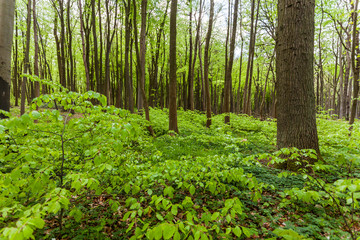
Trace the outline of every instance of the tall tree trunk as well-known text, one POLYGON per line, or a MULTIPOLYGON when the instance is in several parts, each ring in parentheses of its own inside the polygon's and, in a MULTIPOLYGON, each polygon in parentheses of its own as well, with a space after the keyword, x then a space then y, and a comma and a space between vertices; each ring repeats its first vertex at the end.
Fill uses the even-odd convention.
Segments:
POLYGON ((272 69, 272 62, 274 58, 275 54, 275 48, 274 51, 271 57, 271 59, 270 61, 268 70, 266 74, 265 82, 262 98, 260 108, 260 117, 263 121, 264 119, 264 108, 266 96, 267 86, 270 70, 272 69))
MULTIPOLYGON (((345 66, 344 85, 343 104, 343 115, 347 121, 349 118, 348 110, 349 102, 348 94, 350 78, 351 66, 351 56, 348 50, 346 50, 345 61, 345 66)), ((351 36, 348 32, 346 42, 347 49, 350 49, 351 47, 351 36)))
POLYGON ((229 123, 230 121, 230 102, 232 75, 232 71, 234 55, 235 46, 236 34, 237 24, 238 12, 239 4, 239 0, 235 0, 234 6, 233 25, 232 34, 230 44, 230 53, 226 70, 225 77, 225 87, 224 92, 225 90, 224 99, 224 105, 223 107, 224 111, 222 112, 226 113, 225 118, 225 123, 229 123))
MULTIPOLYGON (((192 69, 192 62, 193 50, 192 23, 192 13, 193 15, 192 8, 192 0, 188 0, 189 5, 190 9, 189 16, 189 47, 188 70, 188 78, 189 94, 190 94, 191 90, 193 93, 193 88, 192 69)), ((193 95, 191 96, 189 95, 189 98, 185 100, 184 98, 184 110, 187 110, 188 106, 191 110, 191 103, 189 102, 188 104, 188 101, 193 101, 193 95)))
POLYGON ((247 89, 246 98, 244 102, 245 106, 244 110, 246 114, 251 115, 251 96, 252 86, 253 66, 254 62, 255 46, 257 31, 257 26, 259 17, 260 9, 260 0, 258 0, 257 7, 257 12, 255 21, 255 25, 253 28, 253 32, 250 38, 250 44, 251 46, 249 48, 250 62, 248 63, 249 69, 249 76, 247 73, 248 79, 248 85, 247 89))
MULTIPOLYGON (((36 9, 36 0, 33 0, 33 22, 34 40, 34 48, 35 46, 34 53, 34 75, 39 77, 39 49, 38 38, 36 22, 37 22, 36 9)), ((40 84, 39 82, 35 82, 35 91, 34 95, 35 97, 39 97, 40 95, 40 84)))
MULTIPOLYGON (((315 149, 320 158, 316 121, 316 116, 313 74, 315 69, 313 65, 314 59, 315 4, 315 0, 279 0, 278 5, 278 27, 276 48, 277 100, 278 98, 277 115, 277 144, 278 148, 282 148, 295 147, 299 149, 315 149)), ((294 161, 289 159, 284 167, 288 169, 294 170, 299 167, 294 161)))
MULTIPOLYGON (((24 74, 28 74, 30 69, 30 63, 29 59, 30 45, 31 25, 31 0, 28 0, 27 9, 27 22, 26 41, 25 51, 24 62, 24 74)), ((22 116, 25 112, 26 89, 27 79, 28 78, 24 76, 22 81, 21 90, 21 106, 20 113, 22 116)))
POLYGON ((357 100, 359 93, 359 81, 360 65, 359 46, 359 32, 357 28, 358 12, 357 13, 358 7, 358 0, 356 0, 354 4, 352 1, 354 10, 352 14, 353 28, 353 34, 352 49, 351 58, 353 73, 353 97, 351 109, 351 113, 349 123, 351 125, 353 124, 355 119, 357 107, 358 100, 357 100))
POLYGON ((100 84, 98 87, 98 91, 103 94, 105 94, 106 88, 105 83, 104 85, 103 72, 103 39, 102 24, 102 20, 101 5, 102 1, 99 0, 98 3, 98 12, 99 14, 98 16, 99 20, 98 18, 99 25, 98 23, 99 29, 99 51, 99 78, 100 84))
MULTIPOLYGON (((11 55, 13 35, 14 21, 15 4, 15 0, 0 0, 0 62, 3 64, 0 64, 0 109, 9 112, 10 110, 10 96, 11 74, 11 55)), ((5 118, 5 116, 0 113, 0 119, 5 118)))
MULTIPOLYGON (((146 58, 146 35, 147 15, 146 17, 147 11, 147 0, 142 0, 141 5, 141 21, 140 44, 140 52, 137 42, 138 42, 137 37, 137 28, 135 23, 134 25, 135 41, 137 60, 139 67, 139 85, 142 97, 142 104, 144 107, 146 120, 150 122, 150 117, 148 103, 146 96, 145 90, 146 58)), ((149 125, 148 128, 149 133, 153 136, 154 136, 154 132, 151 125, 149 125)), ((135 0, 133 0, 134 11, 136 8, 136 4, 135 0)), ((134 21, 136 24, 136 14, 134 14, 134 21)))
POLYGON ((169 76, 170 80, 169 85, 169 130, 178 133, 177 112, 177 102, 176 96, 177 88, 176 90, 177 82, 177 70, 176 57, 176 53, 177 25, 176 27, 177 19, 177 0, 172 0, 171 4, 170 23, 170 30, 169 57, 170 71, 169 76))
POLYGON ((91 17, 93 41, 94 48, 93 46, 94 53, 94 57, 93 55, 94 61, 94 66, 96 82, 96 89, 99 89, 100 84, 101 86, 100 77, 99 59, 98 46, 98 42, 97 38, 98 34, 97 35, 96 12, 96 4, 95 0, 92 0, 91 3, 91 11, 92 17, 91 17))
MULTIPOLYGON (((15 19, 16 24, 15 35, 15 46, 14 69, 13 73, 14 77, 14 87, 13 85, 15 101, 15 106, 18 106, 19 94, 20 91, 19 88, 20 77, 19 72, 19 67, 18 48, 18 27, 19 21, 18 16, 18 12, 19 11, 15 10, 15 19)), ((0 87, 0 89, 6 89, 5 85, 4 87, 0 87)), ((4 100, 2 98, 0 102, 7 102, 4 100)), ((6 54, 4 54, 0 53, 0 55, 5 55, 6 57, 6 54)), ((4 34, 0 34, 0 36, 2 35, 4 34)), ((3 94, 4 96, 6 95, 4 94, 3 94)), ((0 59, 1 61, 1 57, 0 59)))
POLYGON ((116 29, 115 31, 117 20, 117 3, 114 4, 116 4, 115 9, 114 24, 113 28, 114 28, 113 32, 111 34, 111 22, 109 6, 109 0, 105 0, 106 12, 107 31, 106 36, 106 43, 105 64, 105 83, 106 87, 105 91, 107 99, 107 102, 108 106, 114 103, 111 100, 111 94, 110 89, 111 85, 110 76, 110 55, 112 43, 115 35, 116 29))
POLYGON ((212 32, 214 13, 214 0, 211 0, 210 5, 210 14, 208 28, 204 52, 204 79, 205 85, 206 111, 207 121, 206 125, 209 129, 211 125, 211 101, 209 83, 209 63, 210 65, 209 53, 210 41, 212 32))
POLYGON ((200 41, 199 42, 200 36, 200 32, 201 20, 203 5, 203 0, 200 0, 199 13, 198 21, 196 29, 195 45, 194 52, 193 61, 189 78, 188 87, 188 109, 192 110, 193 111, 195 107, 194 104, 194 83, 195 69, 195 65, 197 57, 197 53, 200 41))
POLYGON ((131 26, 130 13, 131 5, 131 1, 125 2, 125 0, 123 0, 125 7, 125 54, 124 71, 125 91, 126 99, 125 103, 125 107, 133 113, 134 111, 133 91, 132 84, 132 80, 130 77, 129 54, 130 56, 130 42, 131 26))
POLYGON ((89 91, 90 89, 90 80, 88 62, 88 56, 87 56, 85 40, 84 35, 84 24, 82 12, 82 7, 81 0, 78 0, 78 4, 80 17, 80 32, 82 41, 83 59, 85 69, 86 81, 86 91, 89 91))
POLYGON ((67 59, 69 63, 67 64, 71 67, 68 70, 68 80, 67 78, 68 83, 67 85, 70 90, 71 88, 71 91, 75 91, 76 86, 75 85, 75 76, 74 71, 75 73, 74 65, 74 61, 72 45, 72 38, 71 19, 71 0, 68 0, 67 3, 67 46, 68 54, 67 59))

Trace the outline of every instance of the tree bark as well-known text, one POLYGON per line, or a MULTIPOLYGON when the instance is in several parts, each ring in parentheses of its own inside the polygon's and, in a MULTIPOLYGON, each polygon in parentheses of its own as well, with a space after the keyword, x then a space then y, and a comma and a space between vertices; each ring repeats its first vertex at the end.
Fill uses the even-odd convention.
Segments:
POLYGON ((87 60, 88 58, 85 45, 84 30, 84 24, 82 12, 82 7, 81 0, 78 0, 78 4, 80 17, 80 33, 82 41, 83 59, 85 69, 86 81, 86 91, 89 91, 90 89, 90 80, 88 62, 87 60))
POLYGON ((232 71, 234 55, 235 46, 236 34, 237 24, 238 12, 239 4, 239 0, 235 0, 234 6, 233 25, 232 34, 230 44, 230 55, 229 57, 225 75, 225 87, 224 92, 225 90, 224 99, 224 104, 223 109, 225 110, 222 112, 226 113, 225 118, 225 123, 229 123, 230 121, 230 102, 232 75, 232 71))
MULTIPOLYGON (((314 87, 314 68, 313 64, 314 60, 315 0, 279 0, 278 5, 278 31, 276 47, 277 101, 277 145, 279 149, 284 148, 295 147, 299 149, 315 149, 320 158, 316 121, 316 117, 314 87)), ((289 159, 284 167, 288 169, 294 170, 298 168, 294 161, 289 159)))
POLYGON ((210 14, 208 28, 204 52, 204 74, 205 90, 206 102, 205 100, 206 106, 206 111, 207 121, 206 125, 209 129, 211 125, 211 101, 209 83, 209 63, 210 65, 209 53, 210 41, 212 32, 214 13, 214 0, 211 0, 210 5, 210 14))
MULTIPOLYGON (((26 41, 25 51, 24 62, 24 74, 28 74, 29 73, 30 65, 29 56, 30 48, 30 44, 31 24, 31 0, 28 0, 27 9, 27 22, 26 41)), ((21 104, 20 113, 22 116, 25 112, 26 88, 27 78, 27 77, 24 76, 22 81, 21 88, 21 104)))
POLYGON ((176 52, 176 47, 177 31, 176 27, 177 21, 177 0, 172 0, 171 4, 170 23, 170 29, 169 62, 170 66, 169 79, 169 130, 178 133, 177 112, 177 100, 176 96, 177 88, 176 90, 177 82, 177 75, 176 52))
MULTIPOLYGON (((13 35, 14 21, 15 4, 15 0, 0 0, 0 64, 0 109, 9 112, 10 110, 10 96, 11 74, 11 55, 13 35)), ((4 114, 0 114, 0 119, 5 118, 4 114)))
POLYGON ((351 109, 351 113, 349 123, 351 125, 354 123, 357 107, 358 100, 357 100, 359 93, 359 86, 360 60, 360 56, 358 55, 359 51, 359 32, 357 29, 358 11, 357 13, 358 7, 358 0, 356 0, 353 6, 354 10, 352 14, 353 28, 353 34, 352 49, 351 58, 353 73, 353 97, 351 109))
MULTIPOLYGON (((35 46, 34 53, 34 75, 39 77, 39 48, 38 39, 37 28, 36 21, 37 23, 36 8, 36 0, 33 0, 33 22, 34 40, 34 48, 35 46)), ((34 95, 35 97, 39 97, 40 95, 40 84, 39 82, 35 82, 35 91, 34 95)))

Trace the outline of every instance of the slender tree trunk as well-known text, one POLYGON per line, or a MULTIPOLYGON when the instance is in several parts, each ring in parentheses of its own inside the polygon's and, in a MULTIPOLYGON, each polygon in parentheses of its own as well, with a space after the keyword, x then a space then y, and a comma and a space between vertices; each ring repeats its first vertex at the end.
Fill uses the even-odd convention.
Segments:
MULTIPOLYGON (((194 91, 193 90, 193 86, 192 71, 192 63, 193 49, 192 30, 192 1, 190 0, 188 0, 189 5, 190 9, 189 16, 189 47, 188 70, 188 80, 189 94, 194 91)), ((186 101, 184 98, 185 105, 184 103, 184 110, 187 110, 188 106, 191 110, 191 104, 194 104, 187 101, 193 101, 193 95, 191 96, 189 95, 189 97, 186 101)))
POLYGON ((76 86, 75 85, 75 75, 74 62, 75 60, 73 56, 72 39, 71 19, 71 14, 70 16, 71 10, 71 0, 68 0, 67 5, 67 34, 68 38, 67 42, 68 56, 68 64, 70 67, 70 69, 68 69, 68 88, 72 90, 70 91, 75 91, 76 86))
POLYGON ((82 41, 83 59, 85 69, 86 81, 86 90, 89 91, 90 89, 90 80, 88 62, 87 60, 88 58, 85 45, 84 30, 84 24, 82 12, 82 7, 81 0, 78 0, 78 4, 80 17, 80 32, 82 41))
POLYGON ((103 42, 102 21, 101 3, 104 1, 99 0, 98 3, 98 10, 99 16, 98 14, 98 19, 99 25, 98 23, 99 29, 99 51, 99 78, 100 84, 98 87, 98 91, 102 93, 103 94, 105 94, 106 88, 103 77, 103 47, 104 49, 103 42))
POLYGON ((266 96, 267 86, 270 70, 272 69, 272 62, 274 58, 275 54, 275 48, 270 61, 268 70, 266 74, 265 82, 262 98, 260 108, 260 117, 263 121, 264 119, 264 108, 266 96))
POLYGON ((117 20, 117 3, 116 3, 114 20, 114 24, 113 28, 114 28, 113 32, 111 34, 111 23, 109 5, 109 0, 105 2, 106 9, 107 29, 106 40, 105 67, 105 78, 106 92, 105 90, 106 96, 108 101, 107 102, 108 106, 114 103, 111 100, 111 94, 110 89, 111 85, 110 76, 110 55, 112 43, 115 35, 116 29, 115 31, 117 20))
POLYGON ((132 80, 130 77, 130 65, 129 61, 130 49, 130 44, 131 24, 130 15, 131 1, 125 2, 125 0, 123 0, 125 7, 125 54, 124 71, 125 91, 126 99, 125 103, 125 107, 133 113, 134 112, 133 91, 132 84, 132 80))
MULTIPOLYGON (((351 58, 350 54, 348 50, 346 50, 345 61, 345 68, 344 85, 343 104, 343 115, 347 121, 349 118, 348 110, 349 102, 348 94, 350 78, 351 66, 351 58)), ((351 35, 347 33, 348 37, 347 35, 346 45, 349 50, 351 47, 351 35)))
MULTIPOLYGON (((34 48, 35 46, 34 53, 34 75, 39 77, 39 49, 38 38, 36 22, 37 22, 36 9, 36 0, 33 0, 33 22, 34 40, 34 48)), ((40 84, 39 82, 35 82, 35 92, 34 96, 37 97, 41 96, 40 95, 40 84)))
MULTIPOLYGON (((14 69, 14 73, 13 71, 14 79, 14 87, 13 85, 15 100, 15 106, 18 106, 19 94, 20 90, 19 89, 20 76, 19 75, 19 67, 18 48, 18 20, 19 22, 18 16, 18 12, 19 11, 15 10, 15 19, 16 24, 15 35, 15 46, 14 69)), ((6 89, 5 85, 4 87, 0 87, 0 89, 6 89)), ((1 99, 0 103, 1 102, 5 102, 4 103, 7 101, 1 99)), ((3 55, 1 52, 0 55, 3 55)), ((0 36, 2 35, 4 34, 0 34, 0 36)), ((6 55, 6 53, 3 54, 6 55)), ((4 94, 3 94, 4 96, 6 95, 4 94)), ((1 57, 0 59, 1 61, 1 57)))
POLYGON ((209 83, 209 63, 210 65, 209 53, 210 41, 212 32, 214 13, 214 0, 211 0, 210 5, 210 14, 208 28, 204 52, 204 74, 205 90, 206 102, 205 100, 206 106, 206 111, 207 121, 206 125, 209 129, 210 128, 211 124, 211 101, 209 83))
POLYGON ((224 101, 224 105, 223 110, 224 108, 224 113, 228 113, 225 116, 225 123, 229 123, 230 121, 230 102, 232 75, 232 71, 234 55, 235 46, 236 34, 237 24, 238 12, 239 4, 239 0, 235 0, 234 7, 233 26, 231 39, 230 44, 230 54, 229 58, 225 75, 225 87, 224 92, 225 90, 224 101))
POLYGON ((199 12, 198 23, 196 29, 195 45, 194 52, 193 61, 189 78, 188 89, 188 108, 193 111, 195 107, 194 103, 194 83, 195 69, 195 65, 197 57, 197 53, 199 45, 201 20, 203 4, 203 0, 200 0, 199 12))
MULTIPOLYGON (((31 0, 28 0, 27 9, 27 22, 26 41, 25 53, 24 62, 24 74, 28 74, 30 69, 30 63, 29 59, 30 45, 31 25, 31 0)), ((21 106, 20 113, 22 116, 25 112, 26 89, 27 80, 27 76, 26 78, 24 75, 21 87, 21 106)))
POLYGON ((99 89, 101 84, 100 75, 99 61, 98 44, 97 36, 98 36, 97 30, 96 17, 96 4, 95 0, 92 0, 91 3, 91 11, 92 17, 91 17, 93 41, 94 48, 93 46, 94 54, 93 56, 94 60, 94 66, 96 82, 96 87, 97 91, 99 89))
MULTIPOLYGON (((146 120, 150 122, 150 117, 148 103, 146 96, 145 90, 146 58, 146 35, 147 15, 146 17, 147 11, 147 0, 142 0, 141 5, 141 21, 140 44, 140 52, 139 50, 137 36, 137 28, 135 23, 134 25, 135 47, 136 49, 137 61, 139 68, 139 83, 140 91, 142 96, 141 101, 142 99, 142 104, 144 107, 146 120)), ((151 125, 149 125, 148 128, 149 133, 153 136, 154 136, 154 132, 151 125)), ((135 12, 136 12, 136 4, 135 0, 133 0, 133 4, 135 12)), ((136 24, 136 14, 134 14, 134 21, 136 24)))
POLYGON ((359 53, 359 32, 357 29, 358 11, 357 13, 358 7, 358 0, 355 0, 354 7, 353 5, 354 10, 352 14, 353 16, 352 20, 353 22, 353 34, 352 49, 351 58, 353 73, 353 97, 351 109, 351 113, 349 123, 351 125, 353 124, 355 119, 357 107, 358 100, 357 100, 359 93, 359 85, 360 63, 360 57, 358 53, 359 53))
POLYGON ((177 72, 176 57, 176 53, 177 25, 176 27, 177 19, 177 0, 172 0, 171 4, 170 23, 170 32, 169 57, 170 71, 169 76, 170 80, 169 85, 169 130, 178 133, 177 112, 177 102, 176 96, 177 88, 176 90, 177 82, 177 72))
POLYGON ((248 104, 247 102, 248 98, 247 94, 248 96, 249 81, 251 81, 250 73, 253 56, 254 49, 252 43, 254 41, 252 41, 254 30, 255 9, 255 0, 252 0, 251 5, 251 24, 250 35, 249 54, 248 59, 246 76, 244 89, 243 102, 243 113, 248 114, 248 104))
POLYGON ((253 31, 250 42, 251 46, 249 52, 250 50, 251 56, 249 64, 250 65, 249 74, 249 78, 247 92, 246 97, 245 106, 244 110, 246 114, 251 115, 251 99, 252 85, 253 67, 254 63, 255 45, 257 32, 257 28, 260 10, 260 0, 258 0, 257 7, 257 12, 255 21, 255 25, 253 31))

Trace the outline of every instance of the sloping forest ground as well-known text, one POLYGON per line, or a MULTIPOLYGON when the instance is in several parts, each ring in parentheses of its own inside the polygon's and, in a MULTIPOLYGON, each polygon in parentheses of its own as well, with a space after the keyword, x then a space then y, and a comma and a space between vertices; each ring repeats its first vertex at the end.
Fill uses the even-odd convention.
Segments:
POLYGON ((296 174, 275 169, 273 165, 282 160, 278 157, 283 153, 295 159, 309 159, 316 156, 312 151, 289 149, 276 150, 276 122, 270 119, 263 121, 241 115, 231 115, 230 125, 223 124, 224 115, 214 116, 211 128, 206 129, 206 115, 196 112, 178 110, 179 134, 173 137, 168 134, 168 110, 150 109, 151 120, 156 136, 150 137, 146 129, 147 123, 141 115, 131 114, 125 110, 105 106, 103 97, 90 91, 82 96, 73 93, 41 96, 21 118, 14 109, 10 119, 0 121, 0 239, 168 239, 355 239, 359 237, 360 225, 359 201, 360 197, 360 125, 357 121, 350 137, 347 122, 332 119, 326 115, 319 115, 317 119, 321 150, 325 162, 318 162, 311 170, 296 174), (52 109, 54 99, 66 109, 62 112, 52 109), (87 98, 95 98, 104 105, 93 106, 87 98), (48 106, 35 111, 36 105, 41 106, 48 106), (70 108, 76 111, 75 115, 70 115, 70 108))

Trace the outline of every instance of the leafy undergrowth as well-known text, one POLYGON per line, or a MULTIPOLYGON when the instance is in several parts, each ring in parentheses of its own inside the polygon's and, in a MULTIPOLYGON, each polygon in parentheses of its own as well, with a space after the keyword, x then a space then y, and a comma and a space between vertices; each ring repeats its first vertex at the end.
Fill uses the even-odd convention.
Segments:
POLYGON ((92 92, 80 95, 71 92, 39 97, 28 114, 21 116, 0 121, 0 239, 214 239, 356 239, 356 235, 360 230, 359 218, 360 182, 359 178, 360 152, 360 140, 359 123, 356 124, 350 138, 347 123, 342 121, 328 120, 326 116, 319 116, 318 121, 321 149, 325 161, 312 166, 313 171, 296 174, 272 168, 273 164, 282 161, 278 156, 285 153, 292 159, 308 159, 315 156, 311 150, 284 149, 275 151, 276 124, 273 120, 261 121, 251 117, 232 115, 230 125, 223 124, 224 115, 215 116, 210 130, 205 127, 206 117, 199 112, 179 111, 178 116, 180 134, 172 138, 168 133, 168 110, 152 109, 150 113, 156 137, 149 136, 146 130, 147 122, 139 115, 131 114, 125 110, 106 107, 103 96, 92 92), (47 103, 50 108, 54 99, 64 107, 64 112, 51 109, 33 110, 47 103), (103 105, 93 106, 88 99, 95 99, 103 105), (70 114, 75 109, 76 115, 70 114))

